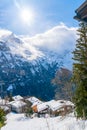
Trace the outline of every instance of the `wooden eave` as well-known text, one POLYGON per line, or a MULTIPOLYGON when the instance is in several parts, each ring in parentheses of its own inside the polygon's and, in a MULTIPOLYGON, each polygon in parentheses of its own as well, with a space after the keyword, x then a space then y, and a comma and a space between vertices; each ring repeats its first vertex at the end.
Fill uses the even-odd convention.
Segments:
POLYGON ((82 11, 87 5, 87 0, 77 9, 76 10, 75 12, 78 13, 82 11))
POLYGON ((76 12, 76 16, 74 16, 74 20, 75 19, 79 21, 82 21, 87 22, 87 0, 74 12, 76 12))

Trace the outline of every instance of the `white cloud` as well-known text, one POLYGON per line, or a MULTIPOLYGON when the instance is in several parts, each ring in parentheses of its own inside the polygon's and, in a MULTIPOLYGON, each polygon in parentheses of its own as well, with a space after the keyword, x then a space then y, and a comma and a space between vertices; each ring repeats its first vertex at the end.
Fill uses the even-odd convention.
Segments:
POLYGON ((45 55, 35 47, 32 45, 26 42, 24 43, 23 44, 22 40, 20 40, 19 36, 14 35, 11 31, 3 29, 0 29, 0 41, 2 41, 6 42, 8 47, 10 48, 11 52, 11 53, 15 55, 16 54, 21 56, 28 60, 33 60, 38 58, 36 57, 42 57, 45 55))
POLYGON ((76 41, 77 36, 76 34, 76 30, 77 28, 72 27, 68 27, 62 23, 61 24, 57 26, 52 28, 52 29, 49 30, 44 33, 40 34, 37 34, 37 35, 30 38, 31 37, 24 37, 23 40, 27 43, 32 44, 32 45, 37 47, 40 48, 38 47, 42 48, 41 47, 49 50, 58 52, 59 53, 64 52, 62 51, 69 49, 67 50, 72 50, 74 48, 76 41))
POLYGON ((5 37, 11 34, 12 32, 8 30, 4 29, 0 29, 0 39, 2 39, 5 35, 5 37))
POLYGON ((49 30, 44 33, 40 34, 38 34, 32 37, 26 36, 24 36, 20 37, 15 35, 11 35, 11 34, 13 33, 7 30, 2 30, 1 28, 0 33, 0 41, 3 37, 4 40, 4 38, 8 38, 8 35, 10 35, 12 36, 10 36, 8 41, 8 45, 10 48, 13 54, 18 54, 24 57, 25 59, 30 60, 36 59, 38 57, 42 57, 46 54, 40 50, 44 49, 48 51, 58 52, 56 53, 61 54, 66 50, 72 51, 74 49, 76 41, 77 36, 76 33, 76 28, 72 27, 68 27, 62 23, 60 25, 56 26, 49 30), (20 39, 21 44, 19 43, 17 39, 20 38, 21 40, 20 39))

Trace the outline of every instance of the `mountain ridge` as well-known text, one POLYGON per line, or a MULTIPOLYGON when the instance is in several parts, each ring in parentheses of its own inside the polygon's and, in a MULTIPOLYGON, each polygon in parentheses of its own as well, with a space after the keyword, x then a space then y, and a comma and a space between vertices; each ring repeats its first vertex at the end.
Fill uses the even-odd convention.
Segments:
MULTIPOLYGON (((0 66, 1 64, 0 73, 0 81, 5 83, 4 88, 3 86, 5 93, 10 84, 11 85, 13 86, 13 90, 11 90, 13 94, 13 95, 20 94, 24 96, 29 95, 31 96, 34 95, 45 100, 49 100, 54 97, 54 87, 51 83, 51 81, 54 77, 57 70, 64 65, 69 67, 67 63, 68 63, 67 61, 71 59, 66 60, 70 53, 70 51, 66 50, 62 55, 57 54, 57 52, 52 51, 44 49, 45 48, 37 47, 35 46, 30 43, 27 42, 27 43, 22 40, 23 39, 17 36, 12 33, 11 33, 7 35, 4 34, 4 36, 0 37, 0 66), (49 92, 50 90, 50 94, 49 92)), ((69 64, 71 64, 70 61, 69 64)))

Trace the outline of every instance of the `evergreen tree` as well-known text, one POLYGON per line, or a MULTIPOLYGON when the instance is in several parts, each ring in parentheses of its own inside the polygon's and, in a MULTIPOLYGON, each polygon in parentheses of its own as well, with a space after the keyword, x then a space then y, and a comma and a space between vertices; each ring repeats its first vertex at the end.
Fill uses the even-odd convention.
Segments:
POLYGON ((79 29, 77 30, 78 32, 78 37, 75 50, 73 52, 73 57, 74 61, 73 66, 73 80, 75 84, 76 88, 74 99, 74 100, 76 107, 76 112, 78 117, 82 117, 87 118, 87 24, 85 23, 80 23, 79 25, 79 29))
POLYGON ((2 128, 5 124, 5 119, 6 121, 5 117, 5 113, 4 110, 0 108, 0 130, 1 130, 1 126, 2 128))

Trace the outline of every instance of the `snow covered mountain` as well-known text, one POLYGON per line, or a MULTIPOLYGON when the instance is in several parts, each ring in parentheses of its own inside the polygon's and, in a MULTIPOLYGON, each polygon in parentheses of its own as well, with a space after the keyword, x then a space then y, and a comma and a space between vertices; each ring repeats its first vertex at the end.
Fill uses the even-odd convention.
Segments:
MULTIPOLYGON (((63 66, 71 69, 72 68, 71 51, 69 47, 69 49, 65 49, 62 53, 60 53, 57 51, 52 51, 52 49, 50 49, 50 50, 45 47, 40 45, 35 37, 33 39, 28 37, 21 36, 17 36, 11 32, 10 31, 6 31, 0 30, 0 82, 1 86, 4 82, 3 88, 4 90, 4 94, 6 94, 6 90, 9 90, 9 86, 13 86, 11 88, 14 95, 16 94, 20 94, 24 96, 29 95, 34 95, 38 97, 43 99, 48 100, 54 97, 54 89, 56 89, 52 86, 51 81, 53 79, 56 72, 60 67, 64 67, 63 66), (34 44, 37 42, 39 44, 34 44), (50 90, 50 94, 49 92, 50 90)), ((40 35, 37 37, 41 37, 40 35)))

